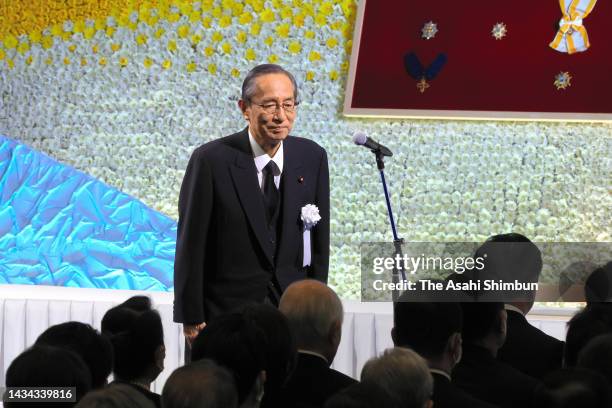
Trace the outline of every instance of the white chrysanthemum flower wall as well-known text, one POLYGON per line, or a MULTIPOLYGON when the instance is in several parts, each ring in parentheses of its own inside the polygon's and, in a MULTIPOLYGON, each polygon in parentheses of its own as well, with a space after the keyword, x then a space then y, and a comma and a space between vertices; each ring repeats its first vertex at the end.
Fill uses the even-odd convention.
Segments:
MULTIPOLYGON (((64 20, 56 9, 15 23, 4 30, 0 50, 0 132, 91 174, 176 219, 178 194, 188 158, 196 146, 239 130, 246 125, 237 106, 242 79, 254 64, 276 62, 295 74, 300 85, 301 103, 293 134, 311 138, 328 149, 332 199, 331 283, 345 298, 358 298, 360 275, 360 242, 392 240, 379 176, 371 153, 352 144, 351 135, 360 129, 388 146, 396 154, 386 160, 386 173, 400 235, 407 240, 426 241, 482 240, 491 234, 515 231, 541 241, 611 241, 612 126, 608 124, 523 123, 349 119, 341 115, 355 8, 354 1, 257 0, 151 1, 128 2, 83 0, 87 11, 69 9, 64 20)), ((24 10, 6 10, 6 15, 27 15, 27 4, 21 6, 24 10)))

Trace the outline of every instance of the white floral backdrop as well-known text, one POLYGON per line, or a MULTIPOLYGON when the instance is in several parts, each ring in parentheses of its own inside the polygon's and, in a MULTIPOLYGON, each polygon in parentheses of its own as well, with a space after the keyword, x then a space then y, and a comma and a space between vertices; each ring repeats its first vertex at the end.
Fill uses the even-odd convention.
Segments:
POLYGON ((358 129, 381 141, 396 153, 387 162, 386 171, 400 235, 407 240, 434 241, 482 240, 491 234, 515 231, 541 241, 611 241, 612 221, 612 124, 529 123, 347 119, 341 113, 355 11, 355 0, 314 1, 282 0, 127 1, 125 7, 117 8, 118 1, 82 1, 101 8, 89 7, 85 17, 18 25, 0 27, 0 133, 29 145, 117 187, 163 213, 176 219, 178 193, 189 154, 199 145, 245 127, 237 105, 242 77, 257 63, 276 62, 295 74, 299 82, 302 102, 293 134, 309 137, 328 149, 332 194, 331 284, 349 299, 359 295, 359 243, 391 240, 382 190, 372 154, 352 144, 351 135, 358 129))

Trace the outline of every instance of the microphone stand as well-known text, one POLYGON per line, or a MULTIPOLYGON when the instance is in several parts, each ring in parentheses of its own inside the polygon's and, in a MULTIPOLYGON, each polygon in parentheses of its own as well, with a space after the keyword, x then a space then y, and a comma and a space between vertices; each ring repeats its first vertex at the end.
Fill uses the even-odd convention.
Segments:
MULTIPOLYGON (((382 183, 385 197, 388 215, 394 239, 393 242, 394 243, 395 255, 400 255, 400 258, 403 258, 402 250, 403 238, 398 237, 391 205, 391 203, 384 173, 384 156, 380 149, 372 149, 371 151, 375 154, 377 166, 380 173, 382 183)), ((401 275, 404 282, 406 278, 404 269, 395 264, 392 273, 392 282, 395 284, 399 283, 399 275, 401 275)), ((392 297, 393 303, 398 300, 399 295, 397 290, 393 290, 392 297)))

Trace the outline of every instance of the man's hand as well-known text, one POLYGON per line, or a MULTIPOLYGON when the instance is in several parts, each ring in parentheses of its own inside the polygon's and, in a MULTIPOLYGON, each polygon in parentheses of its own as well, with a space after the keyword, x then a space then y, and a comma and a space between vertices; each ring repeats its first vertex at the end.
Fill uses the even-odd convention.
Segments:
POLYGON ((194 340, 202 329, 206 326, 206 322, 202 322, 202 323, 190 325, 186 324, 183 325, 183 332, 189 346, 191 347, 192 344, 194 340))

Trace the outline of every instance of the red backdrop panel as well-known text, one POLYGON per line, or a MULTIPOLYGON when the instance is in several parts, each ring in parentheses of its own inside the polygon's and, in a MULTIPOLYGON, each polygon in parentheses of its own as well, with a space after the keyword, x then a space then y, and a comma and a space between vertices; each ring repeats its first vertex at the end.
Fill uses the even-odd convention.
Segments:
POLYGON ((570 55, 553 50, 548 46, 555 36, 562 13, 556 0, 520 1, 477 0, 466 2, 427 0, 371 0, 366 3, 359 47, 351 108, 390 109, 457 110, 580 113, 612 113, 612 1, 600 0, 590 15, 584 21, 591 45, 587 51, 570 55), (448 62, 423 95, 416 88, 416 81, 407 74, 403 62, 403 56, 412 50, 427 67, 439 53, 446 53, 448 62), (556 75, 562 71, 568 71, 573 77, 570 88, 558 91, 553 83, 556 75), (430 20, 437 23, 439 31, 433 40, 421 39, 421 27, 430 20), (508 34, 503 40, 495 40, 491 34, 492 27, 498 22, 507 24, 508 34))

